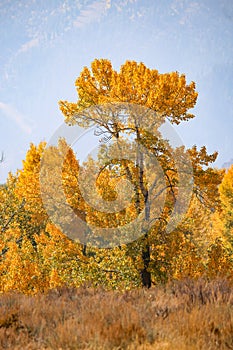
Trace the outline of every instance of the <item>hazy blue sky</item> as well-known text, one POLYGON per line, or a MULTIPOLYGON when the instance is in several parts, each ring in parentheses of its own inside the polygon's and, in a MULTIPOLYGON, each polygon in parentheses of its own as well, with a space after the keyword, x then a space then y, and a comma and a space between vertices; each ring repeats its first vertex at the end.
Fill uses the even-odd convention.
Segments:
POLYGON ((36 0, 28 1, 0 0, 0 7, 0 125, 1 129, 0 150, 4 151, 5 161, 0 166, 0 182, 4 182, 8 172, 20 168, 30 143, 38 143, 42 140, 48 140, 55 130, 64 121, 58 106, 59 99, 76 100, 75 80, 84 66, 89 66, 93 58, 109 58, 116 69, 128 59, 141 61, 151 68, 156 68, 161 72, 178 71, 186 74, 188 82, 192 80, 196 82, 199 98, 195 110, 196 118, 177 129, 186 146, 196 145, 207 145, 208 152, 219 151, 219 157, 215 165, 219 166, 233 157, 233 106, 233 0, 112 0, 36 0))

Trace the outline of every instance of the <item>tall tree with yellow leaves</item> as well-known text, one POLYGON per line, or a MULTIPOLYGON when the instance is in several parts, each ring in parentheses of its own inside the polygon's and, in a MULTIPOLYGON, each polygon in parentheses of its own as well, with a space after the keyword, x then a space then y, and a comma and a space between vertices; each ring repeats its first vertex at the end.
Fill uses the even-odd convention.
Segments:
MULTIPOLYGON (((97 135, 102 134, 105 142, 111 141, 107 147, 113 155, 109 163, 105 157, 105 163, 100 172, 104 171, 101 182, 105 184, 104 177, 113 177, 128 180, 131 184, 133 192, 133 203, 128 219, 138 217, 143 213, 143 217, 138 228, 140 232, 139 249, 141 257, 140 272, 143 286, 151 287, 151 274, 150 270, 151 256, 150 230, 152 222, 161 222, 157 227, 166 226, 174 213, 178 216, 186 199, 184 195, 178 206, 179 186, 190 187, 190 163, 195 181, 194 192, 208 206, 213 206, 213 195, 220 180, 218 175, 212 168, 202 169, 216 159, 217 154, 208 155, 204 146, 199 152, 196 147, 186 151, 181 147, 173 147, 159 129, 168 119, 173 125, 189 120, 195 116, 188 111, 195 106, 197 95, 194 81, 187 85, 185 75, 175 72, 160 74, 157 70, 147 68, 144 64, 133 61, 126 61, 121 67, 119 72, 114 70, 110 61, 105 59, 95 59, 91 65, 91 69, 85 67, 75 82, 78 96, 77 102, 60 101, 60 108, 64 115, 66 123, 70 125, 78 124, 83 127, 89 127, 94 123, 97 128, 97 135), (129 153, 128 159, 121 153, 123 148, 129 153), (211 177, 215 179, 209 187, 211 177), (177 169, 182 163, 182 170, 177 169)), ((98 225, 102 222, 109 226, 114 218, 119 217, 119 213, 114 215, 104 214, 97 210, 95 214, 98 225)), ((102 190, 102 196, 109 196, 108 200, 111 201, 115 194, 111 191, 102 190)), ((123 211, 120 215, 126 215, 127 211, 123 211)))

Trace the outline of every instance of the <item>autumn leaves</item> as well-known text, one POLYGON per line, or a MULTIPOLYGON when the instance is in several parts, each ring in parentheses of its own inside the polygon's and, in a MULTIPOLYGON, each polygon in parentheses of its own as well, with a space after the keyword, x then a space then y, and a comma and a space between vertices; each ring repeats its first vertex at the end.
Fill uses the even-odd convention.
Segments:
POLYGON ((222 171, 210 167, 216 158, 216 153, 209 155, 205 147, 187 149, 181 144, 174 144, 171 135, 162 128, 166 123, 177 124, 194 117, 189 110, 195 106, 197 95, 194 82, 187 84, 184 76, 176 72, 161 74, 156 70, 147 68, 142 62, 126 61, 118 72, 114 70, 110 61, 103 59, 92 61, 90 69, 85 67, 75 82, 78 95, 76 102, 59 101, 60 107, 68 125, 77 125, 84 130, 94 125, 96 137, 100 137, 101 141, 96 149, 96 156, 87 158, 85 162, 80 161, 66 140, 60 138, 56 145, 41 143, 37 146, 31 145, 21 170, 14 176, 10 174, 6 186, 1 188, 1 208, 6 217, 1 217, 1 228, 13 216, 6 230, 2 230, 1 250, 8 249, 1 257, 1 290, 15 289, 30 293, 64 284, 77 286, 88 281, 96 285, 102 284, 109 287, 126 289, 142 285, 148 287, 153 283, 164 282, 169 278, 198 277, 202 275, 213 276, 219 272, 230 274, 232 270, 232 247, 230 239, 232 232, 232 170, 224 177, 219 194, 218 189, 224 175, 222 171))

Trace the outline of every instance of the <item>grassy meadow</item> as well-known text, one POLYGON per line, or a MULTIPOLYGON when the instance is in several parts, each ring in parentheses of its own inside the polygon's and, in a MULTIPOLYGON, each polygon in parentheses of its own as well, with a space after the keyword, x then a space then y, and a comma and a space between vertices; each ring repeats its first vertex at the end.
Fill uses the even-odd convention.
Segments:
POLYGON ((200 279, 196 281, 187 279, 182 281, 168 283, 163 286, 154 286, 150 289, 137 289, 123 292, 106 290, 89 286, 74 288, 63 287, 50 290, 46 293, 32 296, 16 293, 8 293, 0 295, 0 349, 22 350, 20 349, 34 350, 38 349, 55 350, 97 349, 102 350, 119 349, 145 349, 192 350, 233 349, 233 292, 231 282, 223 279, 217 279, 210 281, 200 279))

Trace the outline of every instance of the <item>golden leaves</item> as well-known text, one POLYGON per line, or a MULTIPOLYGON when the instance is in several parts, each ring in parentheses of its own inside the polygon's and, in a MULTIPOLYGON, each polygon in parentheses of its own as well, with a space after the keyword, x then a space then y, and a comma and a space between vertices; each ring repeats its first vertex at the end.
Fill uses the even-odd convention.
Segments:
POLYGON ((91 69, 85 67, 76 80, 75 84, 78 95, 77 103, 71 103, 64 101, 59 102, 60 108, 65 117, 65 121, 72 124, 75 123, 75 115, 84 109, 93 106, 106 103, 117 102, 123 102, 139 104, 151 109, 169 118, 174 123, 178 124, 183 120, 187 120, 194 117, 188 113, 189 109, 194 107, 198 95, 196 91, 194 81, 187 85, 185 75, 174 72, 163 74, 159 74, 157 70, 147 68, 143 63, 138 63, 134 61, 126 61, 120 68, 119 72, 113 70, 111 62, 105 59, 95 59, 91 65, 91 69))

